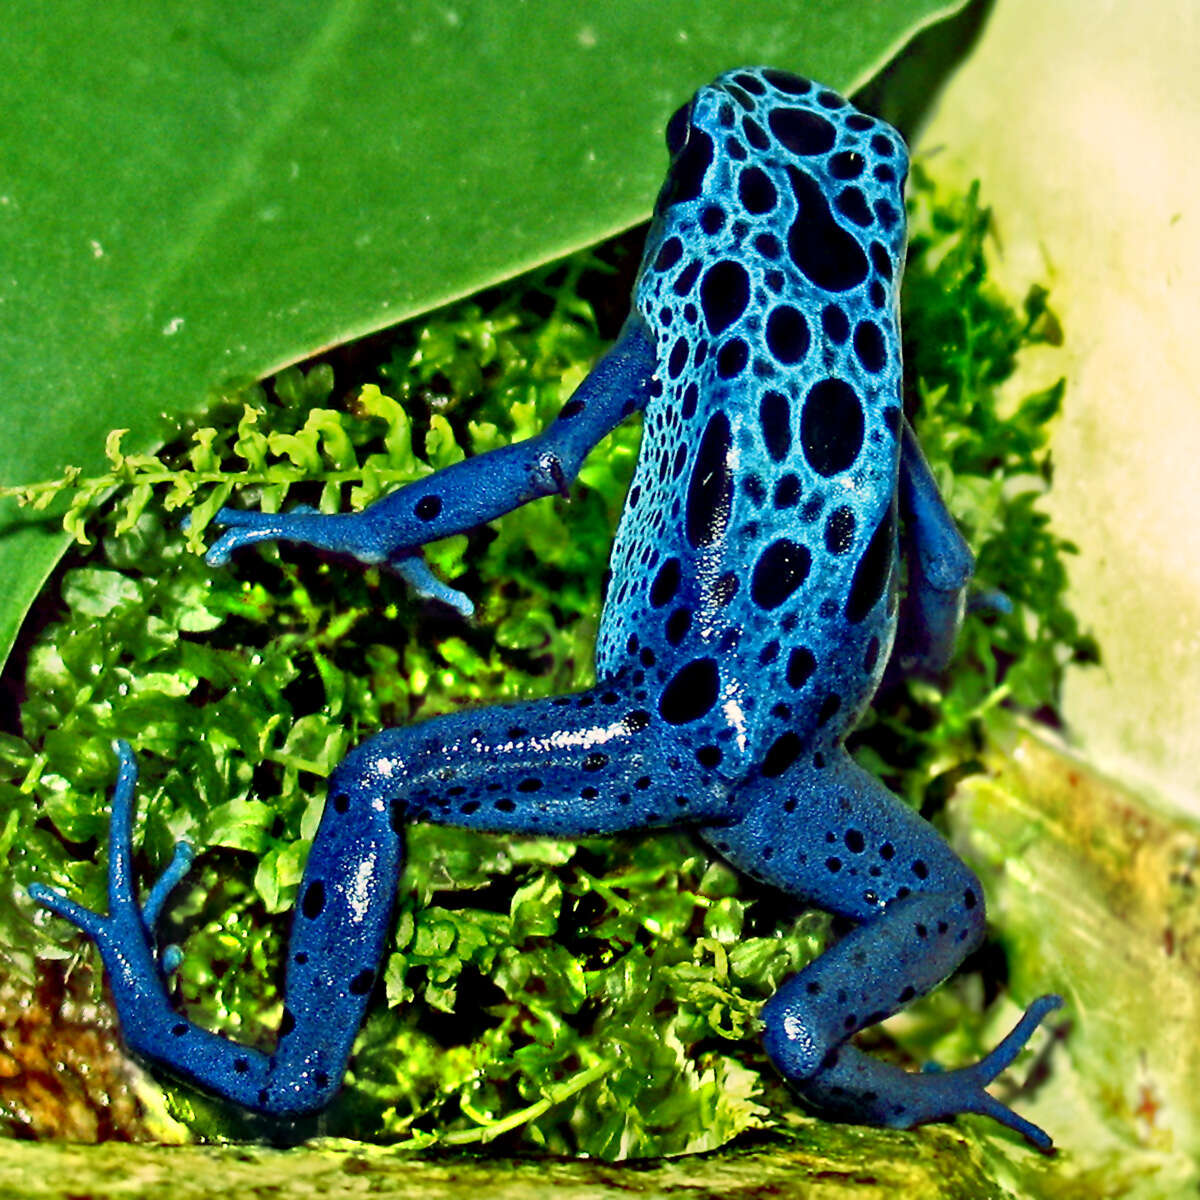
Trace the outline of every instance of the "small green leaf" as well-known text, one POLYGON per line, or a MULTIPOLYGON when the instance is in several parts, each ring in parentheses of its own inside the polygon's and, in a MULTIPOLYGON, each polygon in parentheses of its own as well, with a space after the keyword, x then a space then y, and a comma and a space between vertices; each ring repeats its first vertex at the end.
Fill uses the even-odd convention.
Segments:
POLYGON ((557 925, 562 898, 561 884, 552 876, 539 875, 528 884, 517 890, 510 904, 511 934, 516 945, 531 937, 552 935, 557 925))
POLYGON ((277 913, 288 911, 294 906, 297 891, 309 849, 307 842, 297 840, 270 850, 260 860, 254 879, 254 885, 268 913, 277 913))
POLYGON ((64 579, 63 588, 63 601, 83 615, 94 617, 104 617, 110 615, 112 610, 122 605, 135 604, 140 598, 141 592, 137 582, 120 572, 96 568, 83 568, 70 571, 64 579))
POLYGON ((245 799, 235 799, 211 809, 203 831, 203 837, 205 845, 220 846, 261 854, 267 842, 267 832, 274 820, 274 810, 268 805, 260 801, 245 799))

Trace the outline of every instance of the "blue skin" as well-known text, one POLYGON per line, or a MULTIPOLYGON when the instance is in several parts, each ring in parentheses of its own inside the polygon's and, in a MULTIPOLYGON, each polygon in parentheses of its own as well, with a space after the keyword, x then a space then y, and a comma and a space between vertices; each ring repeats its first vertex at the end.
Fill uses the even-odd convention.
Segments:
POLYGON ((1050 1137, 985 1092, 1060 998, 1041 996, 993 1052, 970 1068, 914 1075, 870 1058, 847 1040, 942 982, 984 938, 984 906, 979 881, 930 826, 851 760, 843 746, 887 670, 938 672, 950 658, 972 564, 900 409, 901 363, 896 294, 904 256, 906 149, 894 130, 817 85, 780 72, 748 68, 720 76, 673 116, 666 133, 672 163, 658 201, 631 312, 619 338, 541 436, 465 461, 401 489, 357 515, 267 514, 223 508, 211 565, 250 543, 282 539, 393 568, 418 590, 470 612, 470 603, 427 571, 418 547, 569 487, 590 448, 634 411, 644 412, 643 445, 611 555, 612 577, 596 643, 596 686, 576 695, 464 712, 376 734, 338 765, 305 872, 288 950, 285 1015, 271 1056, 198 1028, 170 1008, 165 983, 178 951, 156 958, 154 927, 165 897, 191 861, 185 845, 140 907, 130 865, 136 767, 125 743, 112 805, 108 916, 101 916, 38 884, 30 894, 99 943, 128 1046, 177 1077, 253 1111, 292 1117, 320 1110, 336 1094, 383 955, 402 863, 402 827, 416 820, 516 834, 583 836, 686 824, 746 874, 855 922, 854 929, 782 986, 762 1010, 765 1050, 805 1103, 834 1118, 904 1128, 966 1112, 986 1113, 1048 1150, 1050 1137), (898 510, 904 514, 908 596, 898 603, 898 510))

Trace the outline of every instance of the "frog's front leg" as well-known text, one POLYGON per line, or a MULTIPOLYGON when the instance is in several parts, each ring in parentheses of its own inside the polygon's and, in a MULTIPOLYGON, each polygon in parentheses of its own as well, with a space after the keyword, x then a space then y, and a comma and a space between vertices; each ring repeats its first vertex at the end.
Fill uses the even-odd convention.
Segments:
POLYGON ((949 663, 963 615, 966 591, 973 569, 973 557, 945 505, 913 431, 905 419, 902 430, 899 475, 900 510, 905 522, 902 549, 907 565, 907 590, 901 605, 895 644, 888 673, 939 675, 949 663))
POLYGON ((931 827, 838 749, 822 768, 799 762, 777 780, 757 780, 738 792, 738 808, 746 814, 737 824, 703 833, 716 848, 753 876, 859 924, 783 985, 762 1011, 766 1052, 801 1097, 816 1109, 836 1118, 903 1128, 968 1112, 983 1113, 1020 1132, 1039 1149, 1051 1149, 1050 1137, 988 1094, 984 1088, 1010 1063, 1043 1018, 1062 1003, 1055 995, 1035 1000, 1013 1032, 980 1062, 962 1069, 913 1074, 872 1058, 847 1043, 856 1032, 884 1019, 942 982, 983 939, 985 920, 982 892, 975 877, 931 827))
POLYGON ((421 593, 434 595, 463 607, 459 596, 435 582, 416 555, 418 546, 475 527, 534 499, 556 493, 565 494, 591 448, 627 416, 644 407, 657 386, 655 344, 640 316, 631 315, 615 345, 601 358, 547 429, 535 437, 465 460, 401 488, 356 514, 321 514, 305 507, 278 514, 222 508, 213 521, 228 528, 207 551, 210 565, 224 564, 235 549, 258 542, 284 540, 354 557, 364 563, 391 566, 421 593))

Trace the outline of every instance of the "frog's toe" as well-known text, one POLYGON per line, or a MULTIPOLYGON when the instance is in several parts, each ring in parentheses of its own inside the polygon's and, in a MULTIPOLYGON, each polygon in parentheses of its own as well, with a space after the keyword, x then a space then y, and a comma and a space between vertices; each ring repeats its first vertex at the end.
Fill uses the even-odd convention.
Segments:
POLYGON ((143 919, 149 933, 153 933, 162 912, 167 896, 182 880, 193 863, 195 856, 194 847, 188 841, 181 841, 175 844, 173 858, 153 886, 142 908, 143 919))
MULTIPOLYGON (((219 509, 210 521, 212 525, 236 529, 240 528, 254 530, 279 519, 283 514, 266 512, 254 509, 242 509, 225 506, 219 509)), ((296 506, 291 512, 313 512, 310 506, 296 506)))
POLYGON ((282 515, 249 510, 221 508, 213 519, 213 524, 228 527, 210 547, 205 556, 206 562, 211 566, 225 565, 235 550, 254 543, 279 539, 285 527, 282 515))
POLYGON ((407 583, 417 596, 427 599, 433 599, 448 605, 465 618, 470 618, 474 612, 474 605, 466 594, 452 587, 436 577, 422 558, 417 553, 389 558, 388 566, 407 583))
POLYGON ((989 1083, 1011 1064, 1042 1021, 1051 1013, 1063 1006, 1063 998, 1055 994, 1045 994, 1032 1002, 1011 1032, 986 1056, 972 1067, 964 1069, 977 1078, 981 1087, 989 1083))
POLYGON ((73 924, 96 941, 100 941, 104 933, 105 917, 100 914, 77 903, 58 890, 40 883, 31 883, 27 890, 31 898, 38 904, 73 924))
MULTIPOLYGON (((1061 996, 1050 994, 1039 997, 1031 1004, 1013 1029, 989 1054, 972 1066, 938 1074, 947 1089, 947 1098, 955 1111, 979 1113, 990 1117, 1019 1133, 1038 1149, 1048 1153, 1053 1151, 1053 1141, 1047 1133, 990 1095, 985 1088, 1009 1066, 1047 1015, 1063 1005, 1061 996)), ((931 1074, 925 1073, 922 1078, 929 1079, 931 1074)))
POLYGON ((1040 1151, 1047 1154, 1053 1153, 1055 1149, 1052 1139, 1043 1129, 1021 1116, 986 1092, 981 1089, 975 1098, 975 1102, 961 1110, 979 1113, 989 1117, 1020 1134, 1033 1146, 1040 1151))

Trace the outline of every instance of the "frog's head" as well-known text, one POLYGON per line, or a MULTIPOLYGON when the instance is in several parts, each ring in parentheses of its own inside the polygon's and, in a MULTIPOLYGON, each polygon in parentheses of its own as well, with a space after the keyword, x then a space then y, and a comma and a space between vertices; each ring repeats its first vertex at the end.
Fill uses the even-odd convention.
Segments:
POLYGON ((669 120, 665 135, 671 163, 655 209, 655 222, 647 242, 646 264, 655 263, 664 247, 668 264, 693 257, 735 257, 749 269, 794 266, 800 280, 827 292, 846 292, 881 275, 889 282, 898 276, 904 243, 903 190, 909 160, 903 141, 888 124, 858 111, 837 93, 799 76, 762 67, 729 71, 701 89, 669 120))

